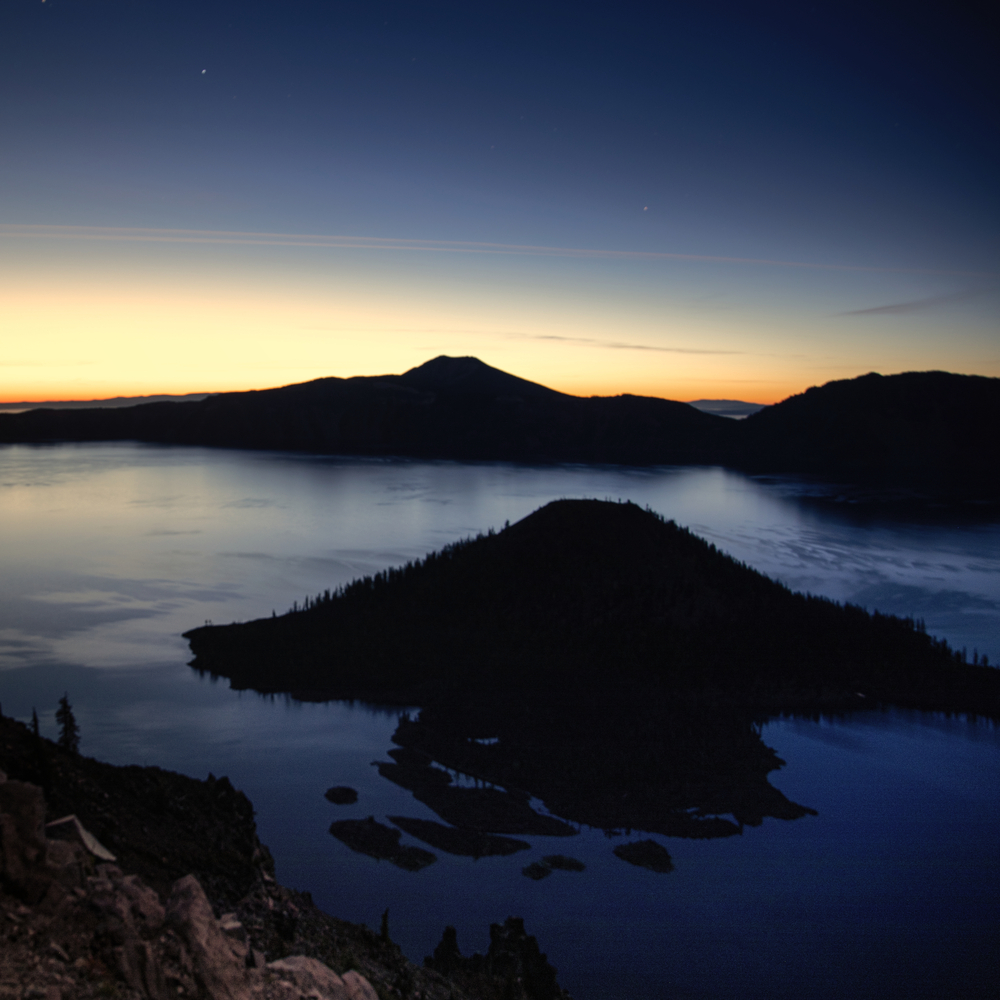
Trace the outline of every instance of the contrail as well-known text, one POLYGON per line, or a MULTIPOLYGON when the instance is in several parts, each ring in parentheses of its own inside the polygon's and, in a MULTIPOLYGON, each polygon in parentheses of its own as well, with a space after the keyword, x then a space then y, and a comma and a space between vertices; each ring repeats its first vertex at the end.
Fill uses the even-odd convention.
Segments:
POLYGON ((614 259, 684 261, 783 267, 838 271, 921 274, 987 277, 988 273, 934 269, 881 267, 740 257, 625 250, 609 250, 464 241, 441 241, 334 235, 211 231, 174 229, 0 224, 0 237, 106 241, 264 246, 289 246, 322 248, 541 256, 586 259, 614 259))

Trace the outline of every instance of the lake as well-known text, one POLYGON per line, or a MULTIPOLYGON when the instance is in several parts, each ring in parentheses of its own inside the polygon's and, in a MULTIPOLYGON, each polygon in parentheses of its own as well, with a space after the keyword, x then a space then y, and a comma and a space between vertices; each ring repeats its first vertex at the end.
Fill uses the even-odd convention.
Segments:
POLYGON ((787 764, 769 775, 774 788, 817 814, 746 827, 739 836, 701 840, 656 836, 672 856, 674 871, 660 874, 623 863, 611 850, 632 838, 582 828, 574 837, 529 836, 530 849, 505 857, 460 857, 436 849, 437 862, 415 873, 354 853, 326 832, 332 820, 398 814, 434 820, 434 813, 371 766, 387 758, 399 711, 356 704, 309 704, 236 692, 192 672, 182 632, 207 620, 219 623, 280 613, 302 598, 524 516, 553 498, 627 499, 652 508, 790 587, 925 620, 928 632, 1000 663, 1000 525, 973 510, 852 503, 801 479, 753 479, 719 469, 636 469, 351 459, 117 444, 0 448, 0 696, 4 713, 26 720, 37 706, 44 734, 55 736, 55 700, 67 690, 82 732, 82 752, 113 762, 156 764, 200 777, 227 774, 255 803, 260 836, 274 851, 280 881, 312 892, 320 907, 374 927, 387 906, 391 935, 416 962, 431 952, 446 924, 454 924, 463 953, 486 949, 489 923, 521 915, 576 1000, 677 997, 993 997, 1000 958, 1000 734, 992 724, 905 712, 861 713, 839 720, 772 719, 760 734, 787 764), (520 874, 525 865, 559 852, 584 862, 584 872, 557 871, 537 883, 520 874), (322 792, 335 783, 359 789, 356 806, 331 806, 322 792))

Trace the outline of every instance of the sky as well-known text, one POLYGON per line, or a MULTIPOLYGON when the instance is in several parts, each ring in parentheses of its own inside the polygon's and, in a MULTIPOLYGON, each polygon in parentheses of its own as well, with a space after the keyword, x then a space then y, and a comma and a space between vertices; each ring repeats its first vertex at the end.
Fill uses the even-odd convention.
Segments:
POLYGON ((440 354, 472 355, 509 372, 577 395, 637 393, 677 399, 730 398, 768 403, 832 379, 929 368, 1000 377, 1000 70, 996 29, 984 5, 855 3, 378 3, 149 0, 4 0, 0 8, 0 402, 259 389, 321 377, 399 373, 440 354))

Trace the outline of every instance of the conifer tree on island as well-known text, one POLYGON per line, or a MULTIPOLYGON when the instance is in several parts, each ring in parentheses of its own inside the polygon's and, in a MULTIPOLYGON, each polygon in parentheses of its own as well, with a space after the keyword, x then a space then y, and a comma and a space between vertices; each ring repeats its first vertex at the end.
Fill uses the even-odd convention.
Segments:
POLYGON ((60 728, 60 733, 57 741, 59 746, 73 754, 79 753, 79 746, 80 732, 68 700, 68 692, 59 699, 59 708, 56 713, 56 720, 60 728))

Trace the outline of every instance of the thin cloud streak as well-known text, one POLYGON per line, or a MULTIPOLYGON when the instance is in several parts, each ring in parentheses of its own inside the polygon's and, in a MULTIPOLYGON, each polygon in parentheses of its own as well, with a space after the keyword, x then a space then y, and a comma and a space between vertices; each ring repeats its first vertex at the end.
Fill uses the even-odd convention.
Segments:
MULTIPOLYGON (((577 337, 549 334, 533 334, 520 331, 499 331, 468 329, 422 329, 394 328, 385 332, 430 336, 450 335, 455 336, 491 336, 509 339, 552 341, 594 346, 608 349, 658 352, 680 354, 711 355, 744 355, 750 353, 745 351, 673 347, 602 340, 595 338, 577 337)), ((340 326, 309 326, 302 329, 342 332, 344 328, 340 326)))
POLYGON ((844 264, 826 264, 798 261, 644 251, 608 250, 460 241, 439 241, 350 236, 133 228, 0 224, 0 237, 78 240, 261 246, 289 246, 331 249, 355 249, 480 254, 543 256, 584 259, 660 260, 736 264, 854 272, 927 274, 986 277, 987 273, 933 269, 876 267, 844 264))
POLYGON ((939 305, 963 301, 977 297, 985 293, 989 289, 981 288, 974 288, 905 302, 842 312, 835 315, 843 316, 874 315, 884 314, 889 315, 901 315, 921 312, 939 305))
POLYGON ((602 347, 607 349, 645 351, 679 354, 708 355, 740 355, 748 353, 743 351, 671 347, 610 341, 605 341, 593 338, 575 337, 541 334, 514 334, 518 338, 548 341, 556 341, 602 347))

